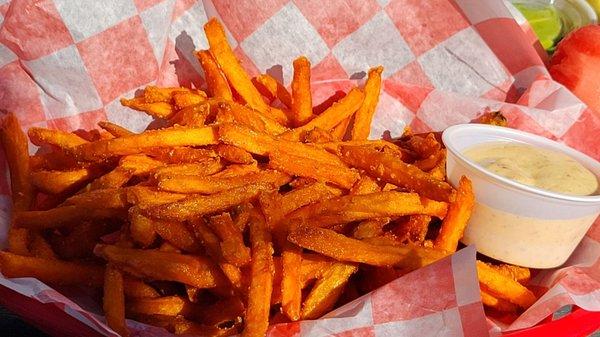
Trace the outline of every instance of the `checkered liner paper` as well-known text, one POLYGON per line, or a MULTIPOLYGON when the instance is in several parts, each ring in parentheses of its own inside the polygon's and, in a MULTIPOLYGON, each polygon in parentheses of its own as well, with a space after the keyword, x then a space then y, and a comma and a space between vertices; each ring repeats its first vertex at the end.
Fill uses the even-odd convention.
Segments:
MULTIPOLYGON (((146 85, 204 87, 201 69, 191 51, 208 48, 202 27, 209 17, 218 17, 224 24, 235 53, 252 76, 265 71, 290 84, 292 59, 303 53, 312 61, 313 98, 318 104, 337 90, 346 90, 360 81, 370 66, 384 65, 384 84, 370 136, 377 139, 386 129, 398 136, 407 124, 417 132, 442 130, 450 125, 469 122, 488 110, 501 110, 513 127, 556 139, 600 160, 600 117, 548 76, 530 30, 514 19, 502 0, 256 0, 104 0, 60 0, 14 1, 0 4, 0 108, 15 112, 25 128, 39 126, 69 130, 95 128, 97 121, 107 119, 139 132, 150 122, 149 116, 119 106, 119 97, 132 97, 136 90, 146 85)), ((548 291, 509 327, 485 318, 479 296, 473 247, 469 247, 441 261, 407 275, 319 319, 273 326, 268 336, 399 336, 403 335, 478 336, 532 326, 565 304, 573 304, 590 311, 600 311, 600 225, 598 221, 563 268, 537 273, 532 284, 548 291)), ((1 285, 46 303, 50 302, 101 333, 114 335, 88 299, 77 295, 66 297, 35 279, 7 279, 0 277, 1 285)), ((1 179, 0 244, 4 241, 10 210, 8 181, 1 179)), ((160 336, 169 334, 163 330, 130 321, 138 336, 160 336)))

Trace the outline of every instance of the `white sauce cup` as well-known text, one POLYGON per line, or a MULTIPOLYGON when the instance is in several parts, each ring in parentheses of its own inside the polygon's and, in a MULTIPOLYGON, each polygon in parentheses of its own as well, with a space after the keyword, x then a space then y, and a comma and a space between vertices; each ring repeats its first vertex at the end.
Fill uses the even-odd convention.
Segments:
POLYGON ((492 258, 509 263, 532 268, 553 268, 562 265, 575 249, 600 213, 600 195, 576 196, 557 193, 522 184, 488 171, 461 154, 466 150, 476 145, 489 142, 501 142, 522 143, 545 149, 561 152, 576 160, 600 178, 600 163, 592 158, 564 145, 539 136, 513 129, 495 126, 476 124, 464 124, 450 127, 443 132, 442 138, 447 150, 446 174, 451 184, 456 187, 461 176, 465 175, 473 182, 476 203, 473 214, 466 229, 462 242, 466 244, 474 244, 479 252, 492 258))

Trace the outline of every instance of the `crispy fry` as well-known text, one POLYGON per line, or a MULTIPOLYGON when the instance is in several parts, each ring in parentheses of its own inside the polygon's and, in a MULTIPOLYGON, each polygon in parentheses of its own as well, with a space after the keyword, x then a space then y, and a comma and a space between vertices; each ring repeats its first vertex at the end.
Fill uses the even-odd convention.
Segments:
POLYGON ((164 296, 166 297, 154 298, 141 298, 128 301, 127 308, 128 315, 155 315, 176 316, 180 315, 185 316, 189 315, 195 308, 191 303, 178 296, 164 296))
POLYGON ((454 198, 452 187, 448 184, 433 178, 413 165, 406 164, 390 155, 385 153, 376 152, 369 148, 356 146, 342 146, 341 150, 342 154, 342 160, 352 166, 363 169, 373 176, 381 179, 386 182, 418 191, 422 195, 434 200, 445 201, 450 201, 454 198))
POLYGON ((332 136, 337 140, 343 141, 346 134, 351 121, 352 121, 352 115, 343 120, 337 125, 332 129, 332 136))
POLYGON ((178 147, 166 148, 155 148, 148 150, 148 155, 162 162, 170 164, 190 163, 194 163, 217 157, 217 153, 212 149, 177 146, 178 147))
POLYGON ((207 84, 210 92, 213 97, 229 100, 233 100, 233 96, 227 80, 219 68, 214 58, 208 50, 203 50, 196 53, 196 55, 204 71, 207 84))
POLYGON ((71 156, 65 153, 65 151, 61 149, 54 149, 53 151, 44 153, 40 153, 33 155, 29 157, 29 168, 31 171, 48 170, 64 170, 73 169, 79 166, 79 163, 71 156))
POLYGON ((294 72, 291 86, 292 88, 292 103, 291 107, 293 118, 294 126, 299 127, 304 125, 310 121, 313 117, 311 92, 310 87, 310 71, 311 65, 309 60, 303 56, 299 56, 293 63, 294 72))
POLYGON ((124 277, 124 292, 126 297, 131 298, 157 298, 161 296, 154 288, 140 280, 134 278, 128 277, 124 277))
POLYGON ((273 250, 270 233, 264 219, 258 212, 254 211, 252 214, 250 224, 250 236, 252 255, 250 287, 248 292, 247 311, 245 319, 245 326, 241 336, 245 337, 261 337, 265 335, 269 324, 270 300, 272 294, 274 266, 273 261, 273 250))
POLYGON ((124 185, 132 178, 134 172, 133 170, 125 169, 122 167, 118 166, 108 173, 96 179, 89 184, 84 190, 91 191, 101 189, 105 189, 122 187, 124 185))
POLYGON ((325 200, 321 202, 306 206, 292 213, 287 217, 290 219, 303 219, 317 226, 330 226, 336 224, 344 223, 375 218, 390 217, 395 217, 414 214, 425 214, 443 217, 447 209, 447 204, 430 200, 420 197, 415 193, 408 193, 392 191, 378 192, 361 195, 347 195, 325 200))
POLYGON ((199 104, 189 106, 180 110, 173 115, 169 120, 169 125, 175 126, 200 127, 205 126, 205 121, 209 118, 210 114, 210 105, 207 101, 199 104))
POLYGON ((74 195, 66 200, 62 205, 75 205, 86 208, 93 208, 97 207, 102 208, 124 208, 128 206, 127 195, 127 188, 110 188, 104 189, 94 190, 74 195))
POLYGON ((365 97, 362 104, 355 115, 353 127, 351 133, 351 140, 362 140, 367 139, 370 133, 370 128, 372 120, 379 98, 381 87, 381 75, 384 67, 380 66, 369 70, 367 80, 364 87, 365 97))
POLYGON ((71 149, 72 153, 81 160, 92 161, 101 161, 111 157, 125 155, 138 154, 153 148, 158 147, 191 146, 198 146, 215 144, 217 140, 216 129, 212 127, 191 128, 183 127, 172 127, 159 130, 153 130, 131 136, 107 140, 103 140, 91 143, 83 144, 71 149))
POLYGON ((173 100, 175 107, 179 110, 192 106, 195 106, 202 103, 208 99, 204 93, 200 94, 193 93, 189 92, 182 92, 180 93, 173 93, 173 100))
POLYGON ((67 234, 63 235, 54 235, 50 236, 50 241, 53 249, 60 258, 67 260, 85 258, 91 256, 94 247, 102 235, 106 234, 108 229, 110 230, 109 226, 104 225, 91 222, 84 222, 72 228, 72 230, 67 234))
POLYGON ((106 268, 104 279, 104 285, 103 308, 108 326, 121 336, 130 336, 125 321, 125 301, 123 276, 120 271, 109 264, 106 268))
POLYGON ((299 141, 304 133, 317 127, 326 130, 331 129, 358 110, 363 101, 364 95, 360 89, 353 88, 346 96, 309 122, 300 127, 298 127, 281 135, 283 139, 299 141))
POLYGON ((159 177, 158 185, 160 189, 168 191, 183 193, 215 194, 230 189, 258 183, 267 183, 276 186, 280 186, 287 183, 292 179, 287 174, 272 170, 264 170, 232 177, 216 177, 210 176, 206 177, 196 176, 177 176, 159 177))
POLYGON ((447 215, 444 219, 438 235, 434 242, 435 247, 444 250, 452 252, 456 251, 458 242, 462 237, 474 207, 475 201, 471 181, 463 175, 460 180, 456 195, 456 199, 450 204, 447 215))
POLYGON ((328 229, 313 227, 303 226, 289 234, 288 240, 299 246, 341 261, 363 263, 378 266, 395 266, 413 270, 424 266, 434 262, 448 255, 447 252, 410 245, 400 246, 379 246, 352 239, 328 229))
POLYGON ((221 162, 219 158, 210 158, 196 163, 174 164, 158 168, 154 171, 156 178, 160 179, 166 177, 187 175, 196 177, 209 176, 221 171, 224 167, 223 163, 221 162))
POLYGON ((64 171, 41 171, 31 172, 30 176, 31 178, 31 182, 35 187, 44 192, 50 194, 58 194, 69 191, 73 191, 79 188, 99 174, 94 169, 90 168, 81 168, 76 170, 64 171))
POLYGON ((169 204, 156 206, 145 210, 148 215, 160 219, 182 221, 208 214, 219 212, 238 204, 252 199, 257 196, 260 192, 274 189, 275 187, 270 184, 259 183, 259 184, 248 185, 227 190, 216 194, 204 196, 192 196, 180 201, 169 204))
POLYGON ((33 127, 28 130, 28 135, 31 142, 35 145, 41 146, 46 145, 52 145, 62 149, 66 149, 75 147, 89 142, 75 134, 58 130, 54 130, 36 127, 33 127))
POLYGON ((492 308, 501 312, 516 312, 518 308, 516 305, 505 300, 497 298, 492 295, 488 292, 483 289, 480 291, 482 302, 485 306, 492 308))
POLYGON ((24 228, 16 228, 11 225, 8 230, 7 237, 7 248, 9 252, 16 254, 25 256, 30 255, 29 247, 30 237, 30 233, 28 229, 24 228))
POLYGON ((290 108, 292 107, 292 97, 286 88, 278 81, 269 74, 261 74, 255 78, 254 84, 256 85, 259 84, 259 91, 271 100, 273 100, 276 98, 287 107, 290 108), (262 87, 263 91, 260 90, 262 87))
POLYGON ((425 135, 415 135, 410 137, 405 141, 400 144, 417 154, 421 158, 426 158, 432 155, 441 149, 441 144, 437 140, 433 133, 429 133, 425 135))
POLYGON ((221 213, 223 214, 211 217, 208 223, 213 231, 214 231, 221 240, 220 245, 221 253, 224 260, 238 267, 241 267, 247 264, 250 260, 250 249, 244 245, 244 242, 242 234, 235 226, 229 213, 221 213))
POLYGON ((535 295, 525 287, 510 277, 502 274, 493 268, 480 261, 477 261, 477 271, 480 284, 485 287, 485 290, 491 295, 501 299, 504 299, 512 303, 516 304, 525 309, 532 305, 536 300, 535 295))
POLYGON ((14 222, 15 226, 19 226, 24 228, 37 229, 43 229, 58 228, 77 224, 83 221, 107 219, 114 218, 122 218, 125 213, 123 209, 99 208, 85 208, 73 205, 50 209, 46 211, 25 211, 15 213, 14 222))
POLYGON ((144 90, 142 98, 145 102, 150 103, 154 103, 163 102, 167 103, 171 102, 172 98, 175 93, 181 93, 190 92, 190 90, 186 88, 182 87, 171 87, 161 88, 154 86, 147 86, 144 90))
POLYGON ((425 215, 411 215, 404 221, 399 224, 394 230, 394 232, 398 237, 400 241, 408 241, 414 244, 421 244, 424 242, 428 229, 429 224, 431 220, 431 216, 425 215))
POLYGON ((149 278, 155 280, 174 281, 179 282, 200 288, 211 288, 224 285, 224 279, 219 270, 206 258, 199 256, 184 255, 175 253, 152 251, 146 251, 109 245, 97 245, 94 250, 95 254, 102 257, 112 263, 120 269, 135 276, 143 278, 149 278))
POLYGON ((361 177, 350 190, 350 194, 355 195, 359 195, 372 193, 381 191, 381 189, 377 183, 374 179, 367 175, 362 175, 361 177))
POLYGON ((118 167, 123 170, 129 171, 135 176, 145 176, 149 174, 154 170, 165 165, 163 162, 156 160, 151 158, 146 155, 140 154, 135 155, 130 155, 124 156, 120 159, 118 167))
POLYGON ((119 138, 120 137, 125 137, 130 136, 135 134, 135 133, 121 126, 108 121, 99 121, 97 125, 111 134, 115 137, 119 138))
POLYGON ((4 150, 10 173, 10 177, 13 207, 13 211, 28 210, 33 201, 34 195, 33 187, 29 179, 30 172, 28 152, 28 145, 27 138, 21 129, 19 122, 14 114, 11 113, 3 117, 0 123, 0 141, 4 150))
POLYGON ((268 106, 264 101, 257 89, 253 85, 248 75, 241 66, 228 43, 223 27, 217 20, 213 18, 207 22, 204 26, 205 33, 210 47, 210 51, 231 85, 249 106, 264 113, 268 112, 268 106))
POLYGON ((367 238, 378 236, 383 234, 383 227, 390 222, 390 218, 385 217, 383 218, 376 218, 360 222, 354 230, 352 234, 354 238, 358 239, 362 239, 367 238))
POLYGON ((522 284, 526 284, 530 280, 531 274, 530 269, 525 267, 515 266, 517 265, 503 264, 498 265, 486 264, 498 272, 505 276, 509 277, 518 282, 522 284))
POLYGON ((304 135, 304 142, 311 143, 328 143, 335 142, 336 140, 335 136, 330 132, 319 128, 315 128, 306 132, 304 135))
POLYGON ((331 266, 317 282, 311 291, 303 304, 301 317, 304 319, 315 319, 320 317, 332 308, 342 293, 347 282, 352 274, 358 270, 357 266, 353 264, 339 262, 331 266))
POLYGON ((250 164, 254 162, 254 159, 250 153, 243 149, 235 146, 224 144, 220 144, 216 146, 216 150, 219 156, 232 163, 241 164, 250 164))
POLYGON ((187 252, 198 252, 200 248, 199 244, 194 238, 192 234, 185 225, 183 222, 170 222, 158 221, 154 220, 152 224, 154 231, 162 238, 177 248, 187 252))
POLYGON ((318 181, 335 184, 346 189, 350 189, 358 178, 359 174, 355 171, 343 165, 326 164, 313 159, 307 158, 278 150, 269 153, 269 165, 273 168, 287 173, 292 175, 312 178, 318 181))
POLYGON ((157 234, 153 224, 154 220, 151 219, 143 215, 138 207, 133 207, 129 209, 129 216, 130 224, 129 229, 131 237, 135 242, 139 244, 143 247, 146 247, 150 245, 156 240, 157 234))
POLYGON ((287 131, 287 128, 272 117, 237 103, 233 102, 219 101, 215 103, 214 108, 217 112, 217 122, 221 124, 232 123, 240 124, 248 127, 254 130, 272 135, 278 135, 287 131))
POLYGON ((419 168, 420 170, 425 171, 429 171, 433 169, 437 166, 440 161, 444 160, 445 156, 445 151, 446 150, 442 149, 438 151, 426 158, 418 160, 413 163, 413 165, 419 168))
POLYGON ((44 282, 59 285, 83 285, 93 287, 101 287, 103 283, 104 268, 94 265, 45 259, 34 257, 28 257, 0 251, 0 270, 5 277, 12 278, 32 277, 44 282))
POLYGON ((184 194, 173 193, 156 190, 155 188, 142 186, 134 186, 127 189, 127 198, 128 202, 137 206, 141 209, 145 209, 151 207, 159 205, 167 204, 179 201, 184 199, 188 197, 188 195, 184 194))
POLYGON ((437 163, 435 167, 428 172, 432 177, 437 179, 440 180, 444 180, 446 176, 446 152, 444 148, 443 152, 443 156, 437 163))
POLYGON ((242 164, 235 164, 227 166, 225 169, 212 175, 212 178, 218 179, 233 178, 244 175, 259 172, 259 168, 256 162, 244 165, 242 164))
POLYGON ((171 104, 164 102, 147 103, 142 97, 135 97, 131 99, 121 98, 120 102, 123 106, 128 107, 135 110, 144 112, 153 117, 166 119, 170 117, 174 114, 175 110, 171 104))
POLYGON ((31 240, 29 249, 32 256, 47 259, 56 259, 57 257, 49 243, 45 239, 40 233, 31 233, 31 240))

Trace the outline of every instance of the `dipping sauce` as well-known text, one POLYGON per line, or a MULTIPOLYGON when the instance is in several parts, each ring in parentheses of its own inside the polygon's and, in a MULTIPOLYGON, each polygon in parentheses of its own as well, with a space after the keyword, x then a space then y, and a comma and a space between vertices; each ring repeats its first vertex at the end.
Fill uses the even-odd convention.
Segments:
POLYGON ((598 189, 598 180, 595 175, 578 162, 565 154, 519 143, 507 142, 490 142, 479 144, 464 151, 463 154, 468 158, 491 172, 523 184, 532 186, 554 192, 570 195, 591 195, 596 193, 598 189))

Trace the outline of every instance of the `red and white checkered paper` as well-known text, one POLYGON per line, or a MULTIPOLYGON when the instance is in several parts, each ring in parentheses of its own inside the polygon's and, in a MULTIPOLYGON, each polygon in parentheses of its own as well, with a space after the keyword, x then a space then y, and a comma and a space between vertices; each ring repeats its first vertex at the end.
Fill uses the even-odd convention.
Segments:
MULTIPOLYGON (((347 90, 359 81, 370 66, 384 65, 384 85, 370 136, 378 139, 385 129, 399 135, 407 124, 417 132, 441 130, 450 125, 469 122, 489 110, 500 110, 509 120, 511 126, 558 140, 600 160, 600 115, 588 109, 566 89, 550 79, 538 52, 539 46, 528 28, 523 30, 500 0, 234 0, 102 0, 17 0, 0 2, 0 109, 14 110, 24 127, 40 126, 70 130, 94 128, 99 120, 109 120, 141 132, 151 120, 146 115, 119 106, 119 97, 130 97, 144 85, 204 87, 202 71, 191 51, 208 47, 201 26, 214 15, 223 21, 235 53, 252 76, 265 71, 290 84, 292 59, 303 53, 313 62, 313 97, 317 105, 338 90, 347 90)), ((467 248, 447 259, 407 275, 374 292, 319 319, 272 327, 269 336, 399 336, 403 335, 474 336, 533 326, 565 304, 574 304, 588 311, 600 311, 600 225, 597 221, 563 269, 542 271, 533 280, 533 284, 548 291, 509 327, 485 318, 477 289, 473 248, 467 248)), ((51 303, 101 333, 113 334, 85 295, 71 294, 69 298, 33 279, 7 279, 0 277, 0 285, 45 303, 51 303)), ((0 244, 4 242, 10 210, 8 183, 0 178, 0 244)), ((164 330, 130 321, 138 336, 165 335, 164 330)))

